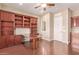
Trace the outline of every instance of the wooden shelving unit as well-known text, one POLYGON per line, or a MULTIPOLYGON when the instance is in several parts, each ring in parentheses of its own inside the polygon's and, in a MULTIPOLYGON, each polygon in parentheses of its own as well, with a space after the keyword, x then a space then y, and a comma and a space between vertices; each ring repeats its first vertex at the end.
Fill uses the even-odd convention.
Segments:
POLYGON ((15 21, 14 19, 15 24, 15 28, 18 28, 21 27, 19 28, 23 27, 23 16, 19 15, 15 15, 15 21))
POLYGON ((12 13, 1 10, 0 13, 0 20, 3 21, 13 21, 14 19, 14 14, 12 13))
POLYGON ((14 33, 13 21, 1 21, 1 35, 13 35, 14 33))
POLYGON ((24 23, 22 24, 24 24, 24 28, 30 28, 30 18, 26 17, 23 18, 24 23))
POLYGON ((1 29, 1 36, 6 35, 13 35, 14 31, 13 33, 14 29, 13 25, 14 21, 13 22, 14 18, 14 15, 15 14, 4 11, 0 11, 0 20, 1 26, 0 24, 1 28, 0 31, 1 29))
POLYGON ((18 44, 22 41, 19 41, 23 38, 20 36, 15 36, 14 34, 14 30, 17 28, 27 28, 31 29, 31 34, 30 34, 32 37, 36 35, 37 33, 37 18, 31 16, 23 15, 19 14, 6 11, 2 10, 0 10, 0 35, 1 39, 0 44, 0 48, 1 48, 14 45, 18 44))
POLYGON ((37 33, 37 19, 35 18, 31 18, 30 20, 30 24, 31 32, 31 36, 35 36, 37 33))
POLYGON ((14 35, 14 29, 17 28, 30 28, 31 30, 31 34, 29 34, 33 36, 37 34, 37 18, 33 17, 20 14, 10 12, 6 11, 0 10, 0 34, 3 35, 14 35))

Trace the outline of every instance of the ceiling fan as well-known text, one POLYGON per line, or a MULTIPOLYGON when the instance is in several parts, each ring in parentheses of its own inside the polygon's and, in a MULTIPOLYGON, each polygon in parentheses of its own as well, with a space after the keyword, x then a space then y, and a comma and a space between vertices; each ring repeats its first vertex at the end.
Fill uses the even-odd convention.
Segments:
POLYGON ((43 8, 44 12, 46 9, 46 8, 50 8, 56 5, 53 3, 41 3, 34 6, 36 7, 34 7, 35 9, 39 8, 43 8))

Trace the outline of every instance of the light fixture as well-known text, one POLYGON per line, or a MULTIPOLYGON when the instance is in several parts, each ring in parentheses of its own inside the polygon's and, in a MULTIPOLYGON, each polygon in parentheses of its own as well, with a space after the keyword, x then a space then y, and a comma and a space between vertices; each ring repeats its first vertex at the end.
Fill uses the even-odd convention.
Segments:
POLYGON ((43 3, 39 4, 36 4, 34 8, 36 9, 41 8, 42 8, 45 12, 47 8, 51 8, 55 6, 55 4, 53 3, 43 3))
POLYGON ((44 8, 48 6, 46 4, 42 4, 42 5, 40 6, 44 8))

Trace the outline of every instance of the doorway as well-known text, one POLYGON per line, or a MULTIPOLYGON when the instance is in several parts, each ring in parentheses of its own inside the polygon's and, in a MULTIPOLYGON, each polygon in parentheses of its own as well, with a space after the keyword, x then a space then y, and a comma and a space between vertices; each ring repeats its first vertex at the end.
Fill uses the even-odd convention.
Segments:
POLYGON ((57 14, 59 15, 55 15, 54 18, 54 40, 60 41, 63 42, 63 19, 61 14, 57 14))

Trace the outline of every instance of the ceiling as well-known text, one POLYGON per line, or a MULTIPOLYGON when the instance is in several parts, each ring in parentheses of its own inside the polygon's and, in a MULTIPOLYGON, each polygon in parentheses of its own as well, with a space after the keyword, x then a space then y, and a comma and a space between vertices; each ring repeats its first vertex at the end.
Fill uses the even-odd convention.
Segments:
POLYGON ((79 3, 55 3, 55 6, 51 8, 49 8, 45 11, 43 13, 41 8, 37 9, 36 9, 33 7, 37 4, 35 3, 23 3, 23 5, 19 5, 19 3, 4 3, 4 5, 9 6, 13 8, 17 8, 23 10, 23 11, 31 13, 37 15, 42 15, 42 14, 47 12, 56 13, 67 8, 70 8, 72 11, 79 10, 79 3))

